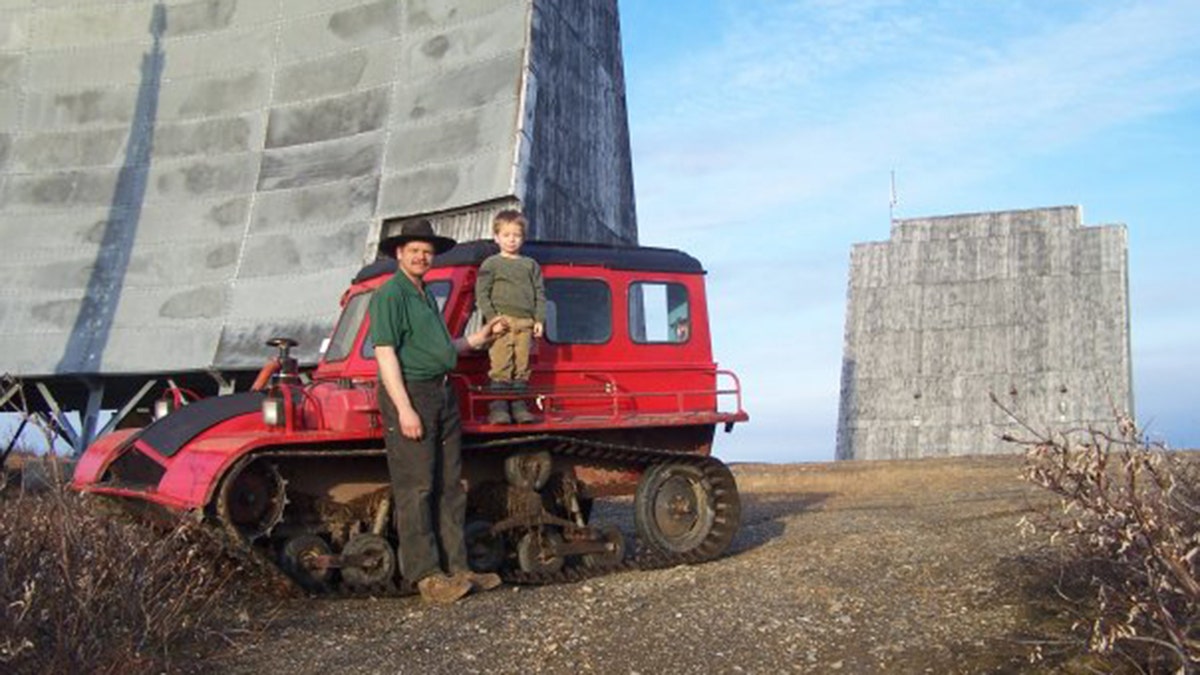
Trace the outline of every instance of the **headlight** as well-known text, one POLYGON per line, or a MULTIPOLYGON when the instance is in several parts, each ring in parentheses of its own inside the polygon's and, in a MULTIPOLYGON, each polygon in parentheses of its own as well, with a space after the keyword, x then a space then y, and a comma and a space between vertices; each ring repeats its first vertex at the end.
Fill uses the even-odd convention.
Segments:
POLYGON ((153 416, 155 420, 161 419, 174 411, 174 400, 165 398, 156 400, 153 407, 153 416))
POLYGON ((273 427, 284 426, 286 421, 285 404, 284 400, 280 398, 266 398, 262 403, 262 407, 263 421, 265 425, 273 427))

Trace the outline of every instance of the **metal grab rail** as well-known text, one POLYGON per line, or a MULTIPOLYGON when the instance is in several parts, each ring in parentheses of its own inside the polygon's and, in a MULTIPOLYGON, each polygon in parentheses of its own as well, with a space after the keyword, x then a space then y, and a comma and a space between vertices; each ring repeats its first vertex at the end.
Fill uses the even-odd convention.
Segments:
POLYGON ((467 407, 473 417, 477 405, 497 400, 536 399, 545 414, 550 418, 556 412, 560 413, 559 419, 565 419, 561 408, 555 410, 554 402, 564 400, 585 400, 610 401, 609 419, 621 419, 622 402, 630 404, 639 399, 658 398, 674 398, 674 410, 655 411, 651 414, 677 415, 706 413, 739 416, 745 415, 740 380, 733 371, 718 369, 710 372, 715 376, 713 388, 686 390, 662 391, 641 390, 635 391, 622 391, 613 377, 605 373, 583 372, 580 376, 597 380, 599 386, 577 385, 553 385, 531 386, 517 392, 495 392, 484 386, 472 385, 466 376, 453 373, 450 377, 461 381, 467 396, 467 407), (684 406, 688 397, 711 397, 717 402, 712 411, 689 410, 684 406), (721 412, 720 400, 734 396, 736 410, 729 412, 721 412), (729 388, 721 388, 719 380, 723 376, 733 380, 729 388))

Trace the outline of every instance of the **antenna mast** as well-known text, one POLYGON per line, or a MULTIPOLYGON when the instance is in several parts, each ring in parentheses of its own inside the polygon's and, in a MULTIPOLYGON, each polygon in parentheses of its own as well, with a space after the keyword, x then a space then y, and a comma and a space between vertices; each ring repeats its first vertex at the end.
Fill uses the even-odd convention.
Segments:
POLYGON ((894 225, 895 217, 895 208, 898 203, 898 199, 896 185, 896 172, 894 168, 890 171, 890 186, 889 209, 889 223, 894 225))

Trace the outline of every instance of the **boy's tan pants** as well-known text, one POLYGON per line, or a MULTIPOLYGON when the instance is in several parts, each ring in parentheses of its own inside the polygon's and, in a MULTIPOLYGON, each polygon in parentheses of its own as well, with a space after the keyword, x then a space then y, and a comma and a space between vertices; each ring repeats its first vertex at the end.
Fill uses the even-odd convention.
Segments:
POLYGON ((507 317, 510 330, 494 341, 489 349, 490 364, 489 377, 491 381, 503 383, 520 382, 528 382, 530 375, 529 357, 532 344, 532 332, 534 320, 530 318, 519 318, 507 317))

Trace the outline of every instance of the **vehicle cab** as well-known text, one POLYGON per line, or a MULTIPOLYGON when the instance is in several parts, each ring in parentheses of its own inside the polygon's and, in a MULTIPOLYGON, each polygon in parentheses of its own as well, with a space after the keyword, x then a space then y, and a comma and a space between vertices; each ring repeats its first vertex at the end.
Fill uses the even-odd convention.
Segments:
MULTIPOLYGON (((486 350, 461 355, 451 382, 458 393, 465 433, 528 432, 698 426, 710 428, 719 422, 728 426, 749 419, 741 404, 740 386, 734 373, 718 369, 712 355, 703 270, 696 258, 671 249, 528 242, 521 253, 540 262, 548 301, 544 337, 535 340, 530 359, 533 376, 523 398, 533 402, 540 420, 530 425, 487 425, 486 412, 488 401, 515 396, 488 391, 488 358, 486 350)), ((367 309, 372 292, 397 272, 396 262, 387 258, 363 268, 343 296, 341 316, 313 375, 314 383, 350 389, 374 389, 377 377, 367 309)), ((464 242, 437 258, 425 278, 426 290, 436 298, 452 336, 463 336, 481 324, 473 293, 479 263, 499 249, 490 241, 464 242)), ((332 426, 348 423, 349 408, 338 411, 325 400, 325 421, 332 426)))

